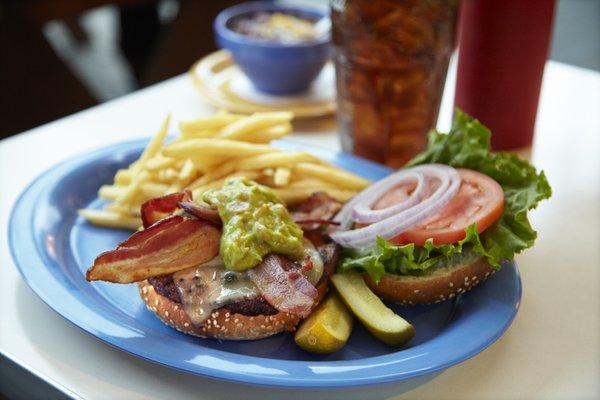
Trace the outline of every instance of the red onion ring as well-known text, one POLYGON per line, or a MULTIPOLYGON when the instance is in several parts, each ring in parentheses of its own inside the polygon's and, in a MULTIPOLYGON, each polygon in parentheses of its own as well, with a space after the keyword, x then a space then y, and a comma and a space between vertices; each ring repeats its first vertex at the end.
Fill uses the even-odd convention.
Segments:
POLYGON ((426 187, 424 174, 420 174, 413 171, 400 171, 404 173, 393 174, 393 178, 385 184, 371 190, 368 197, 361 201, 357 202, 352 211, 352 219, 358 223, 373 223, 389 217, 396 214, 421 202, 426 187), (383 209, 373 210, 372 207, 384 194, 393 188, 401 184, 410 182, 415 181, 418 183, 415 189, 408 198, 401 202, 392 206, 383 209))
POLYGON ((377 236, 389 239, 407 230, 435 214, 455 196, 460 186, 461 180, 457 171, 453 168, 446 165, 436 164, 429 164, 399 171, 376 183, 359 194, 339 212, 334 221, 340 222, 340 228, 345 230, 336 230, 330 233, 330 237, 342 246, 358 248, 373 245, 377 236), (432 178, 440 180, 440 185, 431 195, 424 199, 421 198, 424 190, 418 190, 419 182, 415 191, 419 193, 398 204, 381 210, 373 210, 369 208, 386 192, 399 184, 415 178, 415 174, 421 175, 423 180, 432 178), (375 222, 365 227, 347 231, 353 221, 356 222, 355 217, 361 222, 375 222))

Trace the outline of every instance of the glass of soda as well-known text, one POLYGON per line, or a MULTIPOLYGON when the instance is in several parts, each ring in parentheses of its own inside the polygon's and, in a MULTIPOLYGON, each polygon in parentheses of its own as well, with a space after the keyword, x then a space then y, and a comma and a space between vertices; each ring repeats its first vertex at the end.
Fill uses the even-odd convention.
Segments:
POLYGON ((343 150, 396 168, 401 166, 426 147, 427 133, 436 123, 449 60, 455 45, 458 0, 332 0, 332 34, 336 72, 338 107, 338 122, 343 150))

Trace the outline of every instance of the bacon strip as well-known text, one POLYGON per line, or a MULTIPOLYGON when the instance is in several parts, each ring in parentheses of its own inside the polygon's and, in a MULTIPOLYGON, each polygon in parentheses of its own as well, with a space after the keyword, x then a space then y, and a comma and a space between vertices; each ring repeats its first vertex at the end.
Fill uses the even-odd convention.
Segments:
POLYGON ((299 316, 303 318, 309 314, 318 295, 316 288, 299 272, 290 268, 291 262, 279 255, 271 254, 264 258, 260 264, 247 272, 249 277, 269 303, 277 310, 299 316))
POLYGON ((166 217, 175 211, 178 207, 178 202, 183 201, 192 201, 192 196, 191 191, 187 190, 185 191, 171 194, 149 200, 141 205, 141 218, 143 223, 143 227, 147 228, 156 222, 166 217))
POLYGON ((200 219, 204 219, 214 223, 220 226, 222 222, 217 210, 212 208, 205 205, 197 204, 192 201, 179 201, 176 205, 188 213, 200 219))
POLYGON ((308 231, 317 229, 326 223, 331 224, 330 220, 334 217, 341 208, 341 204, 332 198, 325 192, 315 192, 303 203, 298 208, 293 214, 294 221, 300 225, 303 230, 308 231))
POLYGON ((117 249, 100 254, 95 260, 93 265, 86 273, 87 281, 100 280, 118 283, 128 283, 140 281, 152 277, 171 273, 197 265, 212 260, 219 252, 219 246, 221 234, 220 230, 211 223, 204 220, 187 218, 180 216, 170 216, 133 235, 125 241, 118 245, 117 249))

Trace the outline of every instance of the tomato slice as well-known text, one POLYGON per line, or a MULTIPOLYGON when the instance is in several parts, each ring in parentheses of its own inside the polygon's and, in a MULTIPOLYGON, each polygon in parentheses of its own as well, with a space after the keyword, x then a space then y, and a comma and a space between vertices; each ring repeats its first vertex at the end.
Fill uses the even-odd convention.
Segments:
MULTIPOLYGON (((465 228, 477 222, 477 232, 481 233, 499 219, 504 210, 504 195, 501 186, 491 178, 484 174, 468 169, 457 169, 462 180, 460 188, 457 194, 442 210, 419 225, 404 232, 389 241, 396 244, 414 243, 422 246, 430 237, 435 244, 453 244, 465 238, 465 228)), ((380 198, 374 205, 374 209, 386 208, 406 198, 414 189, 414 184, 394 187, 380 198)), ((434 190, 433 184, 430 190, 434 190)))

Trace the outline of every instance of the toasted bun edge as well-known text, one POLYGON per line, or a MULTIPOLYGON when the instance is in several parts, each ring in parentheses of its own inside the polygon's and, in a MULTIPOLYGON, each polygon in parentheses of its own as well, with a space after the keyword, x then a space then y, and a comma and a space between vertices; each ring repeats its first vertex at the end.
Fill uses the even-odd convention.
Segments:
POLYGON ((397 302, 403 305, 411 305, 436 303, 450 299, 471 289, 494 273, 495 271, 483 257, 475 260, 440 271, 428 276, 408 276, 385 274, 379 282, 375 283, 368 275, 364 275, 365 282, 377 295, 387 300, 397 302))

